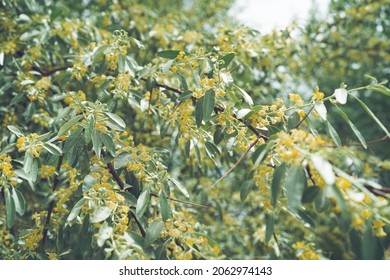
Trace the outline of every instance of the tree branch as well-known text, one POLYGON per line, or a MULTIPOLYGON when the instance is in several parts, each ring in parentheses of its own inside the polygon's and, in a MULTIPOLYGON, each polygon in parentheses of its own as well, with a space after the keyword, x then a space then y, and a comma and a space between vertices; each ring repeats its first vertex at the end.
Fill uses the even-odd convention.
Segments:
MULTIPOLYGON (((365 143, 368 145, 371 145, 382 142, 389 141, 390 139, 390 137, 386 135, 386 136, 383 137, 379 139, 373 140, 365 143)), ((354 146, 360 147, 364 146, 360 143, 350 143, 348 144, 344 144, 343 147, 347 147, 354 146)), ((338 147, 335 145, 320 145, 323 147, 331 147, 329 148, 338 147)))
POLYGON ((315 106, 314 104, 304 116, 297 124, 294 128, 296 129, 299 128, 299 127, 306 119, 314 108, 315 106))
POLYGON ((43 70, 40 68, 36 66, 33 66, 33 70, 34 70, 38 72, 43 76, 49 76, 57 72, 61 71, 66 70, 71 67, 73 67, 73 65, 71 64, 68 65, 56 67, 48 70, 43 70))
MULTIPOLYGON (((168 197, 165 197, 168 199, 172 201, 184 204, 193 206, 198 207, 204 208, 208 209, 209 207, 204 205, 198 204, 177 199, 168 197)), ((150 196, 157 197, 159 197, 159 195, 155 193, 151 193, 150 196)))
MULTIPOLYGON (((49 205, 44 227, 40 246, 40 250, 43 252, 45 251, 46 239, 47 241, 48 228, 51 220, 51 216, 54 208, 55 200, 53 200, 55 199, 51 200, 49 205)), ((57 187, 59 180, 58 178, 62 164, 63 160, 63 155, 61 155, 58 160, 57 166, 56 169, 56 173, 54 177, 52 189, 52 193, 54 193, 57 187)))
POLYGON ((235 169, 238 164, 243 160, 252 148, 253 147, 255 146, 260 139, 258 136, 251 144, 248 148, 236 163, 222 176, 210 187, 212 188, 214 187, 226 177, 227 177, 228 174, 235 169))

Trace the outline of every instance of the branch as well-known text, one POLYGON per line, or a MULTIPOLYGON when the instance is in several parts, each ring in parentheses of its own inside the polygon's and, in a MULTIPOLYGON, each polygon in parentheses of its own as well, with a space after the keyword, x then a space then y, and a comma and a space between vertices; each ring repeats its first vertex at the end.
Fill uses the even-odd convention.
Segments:
MULTIPOLYGON (((167 197, 166 198, 172 201, 184 204, 207 209, 210 207, 203 205, 190 202, 188 202, 181 200, 173 198, 167 197)), ((150 196, 157 197, 159 197, 159 195, 155 193, 151 193, 150 196)))
POLYGON ((260 139, 260 137, 257 137, 251 144, 249 147, 235 164, 222 176, 211 186, 211 188, 215 187, 218 183, 224 179, 229 173, 235 169, 238 164, 242 161, 252 148, 253 147, 255 146, 260 139))
POLYGON ((37 71, 38 72, 43 76, 50 76, 50 75, 60 71, 66 70, 71 67, 73 67, 73 65, 71 64, 68 65, 56 67, 48 70, 43 70, 36 66, 33 66, 33 70, 37 71))
MULTIPOLYGON (((260 133, 256 128, 249 124, 249 125, 244 122, 244 120, 240 119, 234 114, 231 115, 235 118, 235 119, 243 124, 247 127, 259 138, 263 138, 264 140, 268 140, 268 137, 260 133)), ((168 86, 164 84, 158 83, 156 81, 156 86, 164 88, 168 90, 176 93, 180 95, 184 93, 182 90, 168 86)), ((214 111, 216 114, 224 112, 224 109, 220 107, 216 106, 214 107, 214 111)), ((148 79, 144 78, 141 78, 141 80, 145 81, 148 79)), ((176 108, 182 103, 179 103, 175 108, 174 110, 178 109, 176 108)))
MULTIPOLYGON (((382 142, 389 141, 390 139, 390 137, 386 135, 386 136, 383 137, 379 139, 373 140, 365 143, 368 145, 371 145, 382 142)), ((347 147, 352 146, 362 147, 363 145, 360 143, 352 143, 348 144, 344 144, 343 147, 347 147)), ((323 147, 331 147, 329 148, 338 147, 335 145, 320 145, 323 147)))
POLYGON ((314 104, 304 116, 297 124, 294 128, 296 129, 299 128, 299 127, 306 119, 314 108, 315 106, 314 104))
MULTIPOLYGON (((122 191, 125 190, 125 184, 116 171, 112 163, 110 162, 107 163, 107 168, 108 168, 110 173, 119 186, 122 191)), ((131 211, 131 215, 132 217, 136 223, 140 231, 142 236, 145 237, 146 235, 146 233, 142 225, 135 215, 131 211)), ((106 154, 104 150, 100 151, 102 152, 103 158, 106 154)))
MULTIPOLYGON (((51 216, 54 208, 55 200, 51 200, 51 201, 49 205, 47 214, 43 231, 43 233, 40 246, 40 250, 43 252, 45 251, 46 239, 47 241, 48 228, 51 220, 51 216)), ((59 180, 60 179, 58 179, 63 160, 63 155, 61 155, 58 160, 55 176, 54 177, 52 189, 52 194, 56 190, 59 180)))

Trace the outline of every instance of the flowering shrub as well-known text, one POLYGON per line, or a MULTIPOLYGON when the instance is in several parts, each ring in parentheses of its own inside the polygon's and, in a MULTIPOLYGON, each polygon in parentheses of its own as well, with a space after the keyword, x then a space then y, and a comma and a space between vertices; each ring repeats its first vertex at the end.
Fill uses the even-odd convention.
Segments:
POLYGON ((296 51, 298 43, 291 35, 293 27, 263 35, 247 27, 223 24, 231 1, 189 1, 172 8, 171 1, 95 1, 17 1, 3 0, 1 5, 0 82, 1 143, 0 148, 0 257, 4 259, 213 259, 238 258, 321 259, 367 259, 388 258, 390 223, 389 189, 384 186, 380 174, 390 169, 389 161, 367 152, 371 145, 389 140, 390 134, 387 128, 366 104, 361 92, 374 91, 387 99, 390 92, 387 81, 378 81, 372 77, 354 88, 342 84, 332 92, 321 91, 319 86, 293 93, 282 89, 297 69, 295 64, 284 65, 291 73, 279 68, 296 51), (367 139, 345 112, 351 102, 359 104, 382 134, 375 139, 367 139), (354 137, 346 137, 333 123, 335 117, 344 120, 354 137))

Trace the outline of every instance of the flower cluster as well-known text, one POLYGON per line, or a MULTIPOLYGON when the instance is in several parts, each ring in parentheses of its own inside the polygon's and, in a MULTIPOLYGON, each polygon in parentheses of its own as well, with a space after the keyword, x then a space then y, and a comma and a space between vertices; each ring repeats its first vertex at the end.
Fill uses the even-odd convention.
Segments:
POLYGON ((19 152, 24 152, 32 154, 35 157, 39 157, 40 153, 40 150, 44 147, 44 143, 38 139, 39 135, 37 133, 33 133, 26 136, 22 136, 17 139, 16 147, 17 147, 19 152))
POLYGON ((276 153, 283 161, 288 162, 293 165, 299 165, 303 160, 305 156, 305 152, 312 152, 316 150, 319 146, 319 145, 325 143, 320 136, 316 137, 312 134, 300 129, 292 129, 290 134, 283 131, 277 133, 278 137, 277 144, 275 150, 276 153))
POLYGON ((286 118, 285 114, 286 108, 282 99, 283 98, 277 98, 276 102, 274 104, 270 105, 259 106, 259 107, 249 118, 251 121, 252 126, 256 127, 257 128, 265 128, 271 125, 274 125, 281 122, 284 122, 286 118))
POLYGON ((47 94, 47 92, 51 85, 51 80, 47 77, 43 77, 34 84, 36 85, 31 85, 27 86, 27 95, 28 99, 32 102, 38 100, 41 104, 44 101, 47 94))
POLYGON ((298 259, 305 260, 318 260, 320 259, 320 255, 314 251, 312 247, 308 244, 307 245, 304 241, 301 241, 294 243, 292 247, 296 250, 296 257, 297 255, 298 259))

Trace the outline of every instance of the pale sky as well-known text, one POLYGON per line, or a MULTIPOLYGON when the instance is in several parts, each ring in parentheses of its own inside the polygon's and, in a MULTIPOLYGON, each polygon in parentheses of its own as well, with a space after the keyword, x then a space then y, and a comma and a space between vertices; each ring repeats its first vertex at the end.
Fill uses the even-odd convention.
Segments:
MULTIPOLYGON (((236 0, 235 6, 231 11, 232 14, 238 13, 236 17, 240 22, 253 28, 257 29, 263 33, 269 32, 271 30, 276 27, 282 27, 286 26, 294 19, 298 19, 298 23, 304 23, 307 18, 309 11, 312 6, 313 0, 236 0)), ((316 2, 318 7, 318 17, 325 17, 330 0, 317 0, 316 2)))

